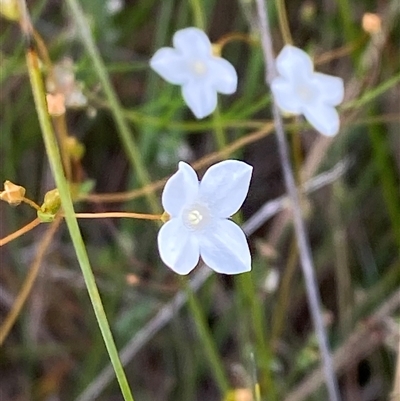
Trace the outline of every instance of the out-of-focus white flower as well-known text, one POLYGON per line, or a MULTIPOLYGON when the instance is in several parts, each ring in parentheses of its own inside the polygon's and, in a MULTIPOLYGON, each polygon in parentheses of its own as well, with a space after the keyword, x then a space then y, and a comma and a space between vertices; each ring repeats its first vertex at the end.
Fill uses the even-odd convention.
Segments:
POLYGON ((178 170, 166 183, 162 196, 162 204, 170 218, 161 228, 158 235, 158 245, 161 258, 165 264, 178 274, 188 274, 197 264, 200 257, 211 268, 218 273, 235 274, 251 271, 251 256, 245 235, 239 226, 228 218, 238 211, 244 201, 248 191, 252 173, 252 167, 244 162, 233 160, 226 160, 214 165, 207 170, 201 182, 192 167, 184 162, 180 162, 178 170))
POLYGON ((279 283, 280 279, 280 275, 277 269, 273 268, 271 269, 270 269, 265 279, 264 284, 264 288, 267 293, 273 293, 277 290, 279 283))
POLYGON ((107 0, 105 4, 107 12, 111 15, 114 15, 118 13, 124 8, 125 4, 124 0, 107 0))
POLYGON ((61 61, 54 65, 53 72, 46 83, 47 90, 51 93, 60 93, 64 95, 65 99, 65 106, 67 107, 78 108, 87 106, 88 100, 82 92, 82 85, 75 79, 74 65, 73 60, 65 56, 61 61))
POLYGON ((187 105, 198 119, 204 118, 213 112, 217 105, 217 93, 227 94, 231 94, 235 92, 237 87, 237 74, 233 66, 226 60, 220 57, 214 56, 212 52, 212 46, 208 37, 202 30, 193 27, 189 27, 176 32, 173 37, 173 42, 174 48, 168 47, 164 47, 160 49, 155 53, 150 62, 150 66, 154 70, 163 78, 170 83, 182 86, 182 95, 187 105))
POLYGON ((310 124, 321 133, 327 136, 333 136, 338 133, 340 124, 339 115, 335 108, 338 105, 343 101, 344 95, 344 84, 341 78, 313 71, 313 64, 309 56, 305 52, 300 49, 290 45, 286 45, 276 59, 276 67, 280 75, 272 80, 271 89, 278 107, 283 111, 298 115, 303 114, 310 124))

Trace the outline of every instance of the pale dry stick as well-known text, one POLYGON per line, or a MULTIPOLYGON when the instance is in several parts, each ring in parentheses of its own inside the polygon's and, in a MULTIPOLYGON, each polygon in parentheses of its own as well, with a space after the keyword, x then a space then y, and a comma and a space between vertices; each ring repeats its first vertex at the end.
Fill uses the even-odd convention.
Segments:
MULTIPOLYGON (((289 206, 290 206, 290 199, 286 194, 268 202, 259 209, 251 218, 246 221, 246 226, 249 232, 254 232, 262 226, 268 219, 277 214, 289 206)), ((332 169, 317 176, 308 181, 301 187, 301 191, 306 194, 313 192, 335 181, 346 172, 350 164, 347 159, 336 164, 332 169)))
MULTIPOLYGON (((292 170, 287 143, 284 131, 282 118, 275 102, 273 100, 272 108, 278 145, 278 149, 282 165, 287 192, 291 200, 292 208, 293 221, 297 239, 300 260, 307 291, 308 301, 314 326, 317 336, 326 378, 326 383, 330 401, 340 401, 340 395, 336 377, 334 372, 330 350, 329 348, 327 335, 323 321, 320 297, 311 252, 310 246, 301 212, 300 202, 292 170)), ((267 11, 264 0, 256 0, 261 38, 261 45, 263 52, 266 66, 265 75, 266 84, 270 85, 272 80, 276 75, 275 62, 269 25, 267 11)))
MULTIPOLYGON (((359 327, 351 334, 343 345, 335 351, 333 358, 334 366, 336 372, 341 373, 355 362, 363 359, 372 353, 378 347, 384 343, 386 330, 385 325, 386 318, 396 311, 400 306, 400 289, 392 294, 388 300, 359 327)), ((320 387, 323 381, 324 374, 321 368, 318 368, 308 376, 288 394, 284 401, 304 401, 320 387)))
POLYGON ((399 340, 397 357, 396 372, 395 370, 394 386, 393 391, 391 395, 391 400, 395 401, 399 399, 400 399, 400 340, 399 340))
MULTIPOLYGON (((183 307, 187 300, 186 291, 179 291, 170 302, 169 302, 141 329, 136 334, 126 345, 121 352, 121 361, 125 367, 136 355, 151 339, 156 334, 165 326, 166 326, 176 313, 183 307)), ((288 203, 288 197, 284 196, 268 202, 253 216, 242 226, 245 233, 249 236, 259 227, 286 207, 288 203)), ((99 396, 104 389, 114 379, 114 373, 111 366, 106 366, 79 397, 76 401, 90 401, 99 396)), ((304 191, 308 193, 315 191, 333 182, 344 174, 347 168, 348 163, 346 161, 338 163, 333 169, 319 175, 303 185, 304 191)), ((192 290, 197 291, 212 274, 211 270, 202 266, 197 273, 195 273, 190 283, 192 290)))

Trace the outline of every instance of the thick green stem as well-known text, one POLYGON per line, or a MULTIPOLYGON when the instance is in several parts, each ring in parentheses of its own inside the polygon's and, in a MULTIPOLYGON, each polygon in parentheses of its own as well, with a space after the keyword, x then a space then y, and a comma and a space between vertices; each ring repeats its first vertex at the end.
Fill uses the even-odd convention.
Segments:
POLYGON ((125 401, 133 401, 133 397, 130 390, 113 338, 95 280, 90 264, 85 245, 82 238, 75 214, 68 183, 65 177, 59 149, 48 112, 45 96, 45 91, 43 81, 39 67, 39 62, 36 53, 32 51, 27 51, 27 63, 32 90, 36 108, 50 166, 52 171, 61 200, 66 222, 83 275, 90 298, 103 338, 113 366, 125 401))

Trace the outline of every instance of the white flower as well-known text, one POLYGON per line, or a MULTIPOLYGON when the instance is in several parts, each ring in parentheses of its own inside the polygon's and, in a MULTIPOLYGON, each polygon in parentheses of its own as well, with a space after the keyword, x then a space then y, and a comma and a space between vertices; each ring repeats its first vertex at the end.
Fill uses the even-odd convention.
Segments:
POLYGON ((271 89, 278 107, 284 111, 298 115, 303 114, 310 124, 314 126, 319 132, 327 136, 333 136, 338 133, 340 124, 339 116, 334 106, 336 106, 343 101, 344 93, 344 86, 341 78, 313 71, 313 64, 309 56, 302 50, 293 46, 286 45, 276 59, 276 66, 280 76, 274 78, 271 84, 271 89))
POLYGON ((171 218, 161 228, 158 235, 158 245, 161 258, 166 265, 179 274, 187 274, 197 265, 200 256, 205 263, 216 272, 227 274, 236 274, 251 271, 251 256, 245 235, 239 226, 228 218, 238 211, 244 201, 248 191, 252 173, 252 167, 244 162, 233 160, 227 160, 214 165, 207 170, 201 182, 192 167, 184 162, 180 162, 178 170, 166 183, 162 196, 162 205, 171 218))
POLYGON ((105 4, 106 8, 106 10, 110 15, 114 15, 120 12, 124 8, 125 4, 124 0, 107 0, 105 4))
POLYGON ((212 46, 208 37, 202 30, 193 27, 189 27, 176 32, 173 37, 173 42, 174 48, 166 47, 160 49, 155 53, 150 62, 150 66, 154 70, 167 81, 173 84, 182 85, 182 95, 186 103, 197 118, 204 118, 213 112, 217 105, 217 92, 224 94, 231 94, 235 92, 237 87, 237 75, 233 66, 227 60, 212 55, 212 46))

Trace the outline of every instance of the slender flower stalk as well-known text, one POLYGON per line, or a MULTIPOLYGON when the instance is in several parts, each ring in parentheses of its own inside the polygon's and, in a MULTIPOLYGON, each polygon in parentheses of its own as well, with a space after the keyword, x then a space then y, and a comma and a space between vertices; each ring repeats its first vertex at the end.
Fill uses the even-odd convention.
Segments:
POLYGON ((186 293, 189 307, 190 307, 197 330, 200 339, 211 368, 214 374, 216 383, 220 390, 221 394, 225 396, 228 392, 230 387, 223 363, 220 357, 216 343, 210 329, 203 309, 199 300, 186 277, 182 277, 181 280, 184 285, 184 289, 186 293))
MULTIPOLYGON (((151 181, 148 173, 144 165, 140 151, 134 137, 126 120, 123 115, 121 105, 112 85, 105 66, 95 42, 83 9, 80 2, 76 0, 66 0, 66 4, 71 13, 72 20, 76 25, 77 31, 89 57, 92 61, 94 70, 96 73, 108 102, 122 143, 126 152, 126 154, 134 169, 138 182, 143 186, 149 185, 151 181)), ((146 196, 150 207, 153 212, 157 212, 160 208, 156 197, 153 192, 147 192, 146 196)))
MULTIPOLYGON (((289 157, 288 147, 284 131, 283 124, 278 107, 274 101, 272 108, 278 143, 278 148, 281 160, 287 191, 291 200, 294 224, 299 250, 301 264, 306 286, 309 305, 320 348, 326 378, 326 382, 330 401, 340 401, 340 396, 337 381, 334 370, 326 332, 323 321, 320 304, 321 304, 309 242, 306 232, 305 225, 301 213, 300 201, 295 182, 289 157)), ((267 11, 264 0, 256 0, 259 21, 261 34, 261 43, 266 66, 265 78, 268 86, 277 75, 275 67, 273 51, 267 11)))
POLYGON ((12 233, 1 239, 0 240, 0 247, 6 244, 23 235, 31 230, 40 224, 41 222, 39 218, 36 218, 36 219, 26 225, 20 229, 12 233))
POLYGON ((76 213, 75 216, 76 218, 85 219, 94 219, 115 218, 127 218, 147 220, 161 220, 164 215, 156 215, 140 213, 124 212, 106 212, 102 213, 76 213))
POLYGON ((37 211, 40 210, 40 206, 35 202, 31 200, 28 198, 24 197, 21 201, 27 204, 37 211))

